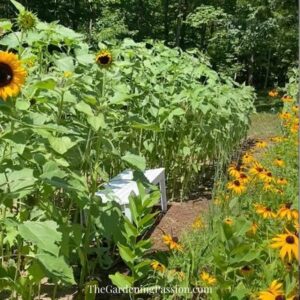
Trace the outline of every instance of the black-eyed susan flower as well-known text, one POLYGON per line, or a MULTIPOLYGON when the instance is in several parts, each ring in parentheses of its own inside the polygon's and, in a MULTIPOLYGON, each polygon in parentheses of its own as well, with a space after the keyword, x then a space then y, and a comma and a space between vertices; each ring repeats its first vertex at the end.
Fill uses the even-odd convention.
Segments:
POLYGON ((224 219, 224 223, 231 226, 234 222, 232 218, 227 217, 227 218, 224 219))
POLYGON ((250 167, 249 174, 254 175, 258 175, 262 174, 265 170, 263 166, 260 163, 256 162, 255 162, 251 168, 250 167))
POLYGON ((112 61, 112 55, 110 51, 106 50, 101 50, 96 56, 96 61, 99 65, 103 67, 107 67, 111 65, 112 61))
POLYGON ((269 91, 268 95, 271 97, 277 97, 278 95, 278 91, 274 90, 270 90, 272 91, 269 91))
POLYGON ((242 158, 243 165, 244 164, 249 164, 254 161, 255 161, 255 160, 254 156, 249 153, 245 153, 242 158))
POLYGON ((269 192, 275 192, 276 190, 276 188, 269 182, 264 182, 263 189, 264 191, 269 192))
POLYGON ((284 138, 280 136, 276 136, 274 137, 273 137, 270 139, 272 142, 279 143, 283 141, 284 139, 284 138))
POLYGON ((0 51, 0 99, 6 101, 8 97, 13 97, 18 95, 21 89, 21 86, 25 83, 26 72, 24 68, 22 67, 21 62, 15 54, 7 52, 0 51))
POLYGON ((227 185, 228 189, 233 191, 234 193, 238 194, 242 194, 246 189, 246 188, 243 182, 239 180, 235 180, 233 181, 228 183, 227 185))
POLYGON ((287 255, 289 262, 293 260, 293 257, 298 260, 299 259, 298 254, 299 244, 298 246, 299 241, 298 236, 290 232, 286 229, 287 233, 283 234, 280 234, 273 238, 272 241, 273 243, 269 246, 272 248, 277 249, 275 248, 280 248, 280 252, 279 254, 282 260, 284 260, 287 255))
POLYGON ((259 227, 257 223, 253 222, 250 227, 248 231, 246 232, 247 236, 254 236, 256 233, 259 227))
POLYGON ((299 111, 299 106, 298 105, 294 105, 292 108, 292 111, 296 113, 299 111))
POLYGON ((283 167, 285 164, 285 162, 280 158, 276 158, 273 162, 274 165, 279 167, 283 167))
POLYGON ((216 278, 208 273, 203 271, 200 275, 200 277, 206 284, 210 285, 214 285, 216 282, 216 278))
POLYGON ((290 120, 292 116, 289 112, 283 112, 285 113, 280 113, 279 116, 280 119, 285 120, 290 120))
POLYGON ((265 170, 265 171, 259 174, 259 178, 265 182, 270 183, 270 182, 274 181, 274 180, 273 176, 271 172, 267 170, 265 170))
POLYGON ((282 205, 281 205, 277 213, 278 217, 283 218, 285 218, 290 221, 291 220, 298 220, 299 216, 298 210, 297 209, 293 209, 291 208, 292 204, 290 203, 286 203, 282 205))
POLYGON ((268 147, 267 146, 267 142, 263 141, 258 141, 257 143, 256 141, 255 147, 261 149, 268 147))
POLYGON ((196 218, 192 224, 192 228, 197 229, 203 228, 205 225, 201 217, 200 216, 196 218))
POLYGON ((38 20, 36 15, 29 11, 25 10, 21 12, 20 12, 17 19, 17 24, 22 31, 27 31, 32 30, 36 27, 37 23, 38 20))
POLYGON ((242 166, 236 165, 237 164, 233 164, 229 166, 228 171, 229 175, 233 177, 237 178, 240 176, 240 172, 241 173, 246 169, 242 166))
POLYGON ((244 173, 240 173, 240 176, 236 179, 240 180, 243 184, 245 184, 249 181, 249 177, 244 173))
POLYGON ((278 183, 276 184, 283 185, 287 185, 288 183, 288 181, 284 178, 278 178, 276 182, 278 183))
POLYGON ((259 292, 259 300, 274 300, 277 298, 275 297, 283 296, 284 298, 279 298, 276 300, 285 299, 284 295, 282 288, 282 284, 280 283, 276 280, 275 279, 265 291, 263 291, 259 292))
POLYGON ((239 270, 242 275, 244 276, 248 276, 252 274, 253 272, 253 268, 252 268, 247 265, 244 266, 239 270))
POLYGON ((172 235, 163 235, 163 241, 168 247, 169 245, 170 250, 173 250, 182 251, 182 246, 178 243, 178 239, 175 237, 170 236, 172 235))
POLYGON ((276 216, 276 214, 272 211, 270 207, 267 207, 263 205, 259 204, 255 204, 254 206, 257 214, 261 215, 264 219, 275 218, 276 216))
POLYGON ((165 266, 156 260, 154 260, 151 264, 152 269, 154 270, 162 273, 165 272, 166 268, 165 266))
POLYGON ((281 99, 284 103, 292 103, 294 101, 292 97, 288 95, 284 95, 281 99))

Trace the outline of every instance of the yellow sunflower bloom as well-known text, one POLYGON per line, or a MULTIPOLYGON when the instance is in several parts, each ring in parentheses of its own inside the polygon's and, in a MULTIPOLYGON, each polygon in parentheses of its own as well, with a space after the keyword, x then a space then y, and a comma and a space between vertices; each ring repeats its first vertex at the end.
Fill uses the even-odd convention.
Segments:
POLYGON ((278 300, 283 299, 283 300, 285 299, 284 294, 282 290, 282 284, 277 281, 278 280, 274 280, 268 288, 267 290, 259 292, 259 300, 273 300, 277 299, 278 300), (276 298, 279 297, 281 296, 284 298, 276 298))
POLYGON ((112 61, 112 55, 110 51, 106 50, 101 50, 96 56, 96 61, 99 65, 103 67, 107 67, 111 65, 112 61))
POLYGON ((247 236, 253 236, 255 235, 257 231, 259 226, 258 225, 257 223, 253 222, 251 226, 250 227, 250 228, 246 233, 247 236))
POLYGON ((244 167, 243 166, 235 165, 237 164, 233 164, 229 166, 228 171, 229 175, 233 177, 238 178, 243 171, 244 171, 244 167))
POLYGON ((276 215, 271 209, 271 208, 263 206, 264 205, 259 204, 255 204, 254 206, 257 214, 261 215, 264 219, 275 218, 276 216, 276 215))
POLYGON ((296 209, 291 209, 292 204, 291 203, 287 203, 282 205, 281 206, 279 210, 278 209, 277 215, 281 218, 285 218, 289 220, 289 221, 295 219, 293 220, 298 220, 299 216, 298 210, 296 209))
POLYGON ((235 180, 233 181, 228 183, 227 185, 228 189, 229 189, 236 193, 237 194, 242 194, 246 189, 246 188, 243 182, 239 180, 235 180))
POLYGON ((224 221, 224 223, 231 226, 234 222, 231 218, 225 218, 224 221))
POLYGON ((280 99, 285 103, 292 103, 293 102, 293 98, 291 96, 285 95, 280 99))
POLYGON ((165 273, 166 267, 164 265, 159 262, 155 260, 151 263, 151 266, 153 270, 163 273, 164 271, 165 273))
POLYGON ((284 178, 280 178, 278 179, 277 180, 277 184, 282 185, 287 185, 288 181, 284 178))
POLYGON ((216 282, 216 278, 208 273, 206 272, 202 272, 200 275, 200 277, 203 281, 209 285, 214 285, 216 282))
POLYGON ((299 259, 298 254, 299 244, 298 246, 299 241, 298 236, 286 230, 287 234, 280 234, 276 236, 276 237, 272 239, 273 243, 269 246, 272 248, 280 248, 280 256, 283 261, 287 255, 288 257, 288 261, 291 262, 294 256, 297 260, 299 259))
POLYGON ((258 141, 257 143, 256 141, 255 147, 261 149, 268 147, 267 146, 267 142, 263 141, 258 141))
POLYGON ((280 119, 285 120, 290 120, 292 116, 291 115, 290 113, 286 112, 282 113, 280 113, 279 116, 280 119))
POLYGON ((192 228, 197 229, 203 228, 205 226, 204 222, 203 222, 201 217, 197 217, 192 224, 192 228))
POLYGON ((21 87, 25 83, 26 72, 17 56, 13 53, 0 51, 0 99, 6 101, 10 97, 15 97, 20 93, 21 87))
POLYGON ((248 153, 245 153, 242 158, 243 165, 244 164, 250 164, 251 162, 255 161, 255 160, 254 156, 248 153))
POLYGON ((181 245, 178 242, 177 244, 178 239, 174 237, 173 237, 170 235, 163 235, 163 241, 168 247, 169 245, 170 250, 174 250, 181 251, 183 250, 181 245))
POLYGON ((281 158, 276 158, 273 163, 274 163, 275 166, 282 167, 286 164, 285 163, 281 158))
POLYGON ((285 139, 283 137, 279 136, 274 136, 276 137, 272 137, 271 140, 272 142, 279 143, 283 141, 285 139))
POLYGON ((265 171, 260 174, 259 173, 259 178, 265 182, 269 183, 273 181, 274 181, 274 179, 272 173, 269 171, 265 170, 265 171))
POLYGON ((265 170, 261 164, 257 162, 255 162, 253 166, 250 168, 249 173, 252 175, 258 175, 262 174, 265 170))
POLYGON ((277 97, 278 95, 278 91, 274 90, 270 90, 272 91, 269 91, 268 95, 271 97, 277 97))

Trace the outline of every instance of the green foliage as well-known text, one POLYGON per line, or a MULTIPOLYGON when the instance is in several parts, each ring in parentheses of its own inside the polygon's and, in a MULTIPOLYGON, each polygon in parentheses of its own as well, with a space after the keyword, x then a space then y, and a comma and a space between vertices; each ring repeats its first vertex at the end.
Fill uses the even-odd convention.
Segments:
POLYGON ((71 285, 76 282, 83 293, 86 288, 85 283, 88 277, 90 285, 99 270, 108 270, 113 266, 115 257, 120 256, 132 272, 128 275, 120 274, 112 275, 113 283, 134 285, 145 276, 149 268, 149 261, 144 258, 151 245, 148 240, 139 240, 141 234, 150 227, 155 216, 151 210, 158 197, 157 191, 148 195, 140 185, 140 196, 130 199, 133 225, 124 217, 119 206, 114 202, 105 205, 94 195, 111 177, 128 167, 141 171, 147 168, 165 166, 167 171, 169 190, 173 198, 183 198, 188 195, 202 168, 206 164, 219 160, 219 168, 229 157, 231 151, 244 136, 249 124, 249 115, 253 108, 253 90, 213 71, 203 56, 196 51, 184 52, 178 49, 171 49, 159 42, 137 43, 129 38, 111 48, 113 64, 105 68, 95 62, 96 54, 85 41, 83 35, 54 22, 50 24, 38 21, 35 27, 29 30, 13 31, 16 27, 8 21, 3 20, 1 27, 6 32, 0 41, 1 48, 18 53, 29 75, 20 95, 0 102, 0 211, 0 255, 1 259, 0 278, 3 289, 19 295, 24 299, 30 299, 39 293, 39 282, 45 277, 56 285, 71 285), (115 251, 117 245, 119 253, 115 251))

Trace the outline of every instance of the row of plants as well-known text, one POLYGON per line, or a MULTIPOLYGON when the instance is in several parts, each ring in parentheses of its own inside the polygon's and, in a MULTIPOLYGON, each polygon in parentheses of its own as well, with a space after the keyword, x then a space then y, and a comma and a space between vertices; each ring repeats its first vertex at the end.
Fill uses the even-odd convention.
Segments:
MULTIPOLYGON (((273 300, 285 299, 294 300, 299 299, 299 217, 298 194, 299 190, 298 173, 298 152, 299 108, 297 102, 298 95, 297 72, 294 71, 287 89, 287 94, 282 97, 283 109, 278 116, 282 126, 282 135, 273 137, 268 141, 258 141, 254 148, 250 149, 228 168, 228 173, 225 179, 221 182, 216 183, 216 190, 214 199, 208 216, 200 216, 194 222, 192 227, 180 241, 174 240, 170 234, 163 237, 166 244, 171 248, 167 257, 161 256, 156 258, 153 266, 155 279, 161 286, 176 285, 186 287, 200 286, 211 287, 211 294, 201 296, 210 299, 250 299, 273 300), (170 272, 175 272, 176 276, 170 276, 170 272)), ((179 295, 189 299, 190 295, 179 295)), ((279 97, 278 93, 272 97, 279 97)))
POLYGON ((204 165, 218 159, 221 164, 229 158, 231 150, 237 145, 249 126, 249 114, 253 109, 253 90, 249 87, 239 85, 228 78, 221 77, 211 69, 199 53, 194 52, 186 53, 176 49, 170 49, 161 43, 136 43, 128 39, 108 50, 107 45, 99 44, 100 51, 89 47, 83 36, 56 23, 47 24, 39 21, 37 17, 15 1, 11 1, 19 11, 16 20, 0 20, 0 164, 0 292, 5 291, 10 298, 32 299, 40 294, 44 284, 54 284, 53 299, 58 288, 67 285, 77 285, 83 293, 100 273, 110 274, 113 283, 120 286, 137 284, 151 269, 151 260, 144 257, 151 246, 149 240, 141 240, 140 236, 152 225, 155 215, 150 211, 160 196, 153 186, 153 193, 147 194, 140 183, 140 196, 131 200, 132 223, 123 215, 119 206, 113 202, 104 205, 95 194, 109 178, 126 168, 134 168, 137 177, 143 178, 141 172, 147 167, 166 167, 168 188, 173 198, 185 197, 189 191, 204 165), (122 259, 131 271, 127 275, 110 271, 122 259))

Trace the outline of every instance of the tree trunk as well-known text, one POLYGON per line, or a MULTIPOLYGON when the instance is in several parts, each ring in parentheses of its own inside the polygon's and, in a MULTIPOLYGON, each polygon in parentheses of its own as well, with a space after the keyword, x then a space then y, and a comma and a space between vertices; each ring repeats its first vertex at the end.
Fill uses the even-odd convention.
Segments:
POLYGON ((248 76, 248 84, 251 85, 253 84, 253 80, 254 64, 254 54, 251 54, 250 61, 249 71, 248 76))
POLYGON ((176 35, 175 46, 178 47, 179 47, 180 43, 180 41, 182 25, 183 14, 181 10, 182 10, 182 8, 183 0, 181 0, 179 1, 178 10, 177 22, 176 29, 176 35))
POLYGON ((266 74, 264 84, 264 89, 268 88, 267 87, 269 75, 270 67, 271 51, 271 50, 269 47, 268 54, 267 63, 266 74))
POLYGON ((169 19, 168 21, 169 17, 169 0, 164 0, 164 36, 165 44, 168 45, 169 39, 169 19))

